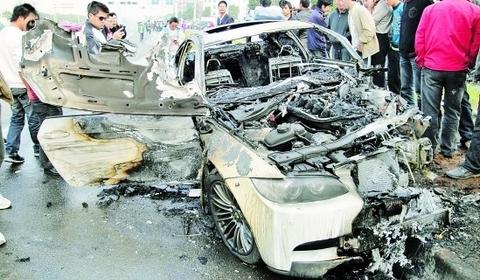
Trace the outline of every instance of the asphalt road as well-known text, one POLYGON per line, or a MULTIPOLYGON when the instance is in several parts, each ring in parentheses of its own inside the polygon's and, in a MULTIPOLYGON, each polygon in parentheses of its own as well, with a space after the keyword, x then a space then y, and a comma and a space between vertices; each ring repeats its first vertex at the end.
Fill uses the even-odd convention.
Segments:
MULTIPOLYGON (((101 188, 93 187, 74 188, 68 185, 60 178, 44 174, 37 159, 33 155, 32 144, 26 129, 24 129, 20 154, 25 157, 25 163, 21 165, 12 165, 4 162, 0 169, 0 192, 12 201, 13 208, 0 211, 0 230, 6 237, 7 243, 0 247, 0 279, 279 279, 280 277, 267 270, 263 264, 256 267, 243 264, 231 255, 219 240, 210 234, 202 234, 188 237, 184 237, 184 215, 167 215, 158 209, 170 208, 178 199, 153 200, 149 198, 138 196, 121 198, 107 207, 96 207, 101 188)), ((9 122, 9 109, 2 101, 2 126, 5 133, 9 122)), ((198 201, 192 201, 193 206, 198 206, 198 201)))

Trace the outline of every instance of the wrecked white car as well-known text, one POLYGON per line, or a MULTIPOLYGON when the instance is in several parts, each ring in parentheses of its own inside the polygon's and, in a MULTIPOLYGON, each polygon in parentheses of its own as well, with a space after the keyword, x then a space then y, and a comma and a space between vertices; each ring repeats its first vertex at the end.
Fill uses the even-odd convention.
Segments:
POLYGON ((23 75, 43 102, 66 107, 116 114, 98 114, 47 119, 42 126, 39 138, 45 152, 64 179, 72 185, 132 183, 154 184, 165 182, 170 185, 183 184, 201 187, 205 206, 212 215, 219 233, 230 252, 246 263, 264 262, 271 270, 283 274, 301 277, 318 277, 341 264, 357 260, 375 261, 382 245, 372 239, 385 237, 373 228, 396 225, 400 228, 423 221, 428 223, 448 215, 426 191, 409 187, 414 180, 413 170, 431 163, 432 153, 430 142, 421 137, 429 122, 416 108, 408 108, 403 100, 391 92, 369 86, 368 70, 346 39, 322 27, 303 22, 253 22, 229 25, 194 35, 182 44, 172 60, 161 41, 152 51, 148 66, 131 63, 122 46, 106 49, 96 56, 87 54, 82 33, 71 33, 58 28, 54 22, 43 20, 25 36, 23 75), (346 62, 314 58, 303 46, 297 35, 308 30, 325 33, 341 42, 354 58, 346 62))

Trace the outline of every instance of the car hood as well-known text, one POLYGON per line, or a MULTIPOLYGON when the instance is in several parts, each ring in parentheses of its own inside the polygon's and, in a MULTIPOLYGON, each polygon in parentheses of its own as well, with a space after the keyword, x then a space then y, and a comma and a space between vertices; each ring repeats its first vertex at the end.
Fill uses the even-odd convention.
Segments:
POLYGON ((44 19, 39 21, 36 27, 25 34, 23 44, 22 74, 42 102, 65 107, 102 112, 162 115, 205 115, 208 111, 199 86, 193 81, 185 85, 181 85, 176 78, 176 74, 169 65, 171 58, 162 48, 156 48, 147 60, 149 65, 143 65, 131 62, 128 43, 119 41, 109 41, 108 45, 104 46, 100 54, 91 54, 87 53, 85 34, 81 32, 71 32, 61 27, 51 20, 44 19))

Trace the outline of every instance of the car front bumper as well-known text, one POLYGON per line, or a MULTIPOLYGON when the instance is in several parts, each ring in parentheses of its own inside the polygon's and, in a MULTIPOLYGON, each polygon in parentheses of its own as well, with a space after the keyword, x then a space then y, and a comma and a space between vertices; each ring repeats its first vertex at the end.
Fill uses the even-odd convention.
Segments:
POLYGON ((256 244, 263 260, 269 268, 282 274, 305 277, 317 277, 322 275, 330 269, 351 259, 343 258, 338 256, 335 241, 344 236, 351 234, 353 221, 363 207, 363 201, 356 192, 351 191, 346 194, 327 200, 307 203, 289 204, 279 204, 270 201, 259 195, 249 177, 226 179, 226 184, 234 195, 253 233, 256 244), (335 242, 324 242, 331 239, 335 242))

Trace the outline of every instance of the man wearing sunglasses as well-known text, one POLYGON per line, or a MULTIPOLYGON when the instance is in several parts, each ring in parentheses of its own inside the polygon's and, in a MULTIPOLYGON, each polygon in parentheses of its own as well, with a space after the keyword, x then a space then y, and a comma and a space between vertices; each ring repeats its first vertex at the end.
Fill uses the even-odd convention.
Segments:
POLYGON ((96 54, 100 53, 102 45, 106 43, 107 41, 102 31, 105 27, 105 22, 109 13, 108 7, 104 3, 93 1, 88 4, 87 8, 88 14, 88 18, 85 24, 85 28, 84 30, 86 38, 87 46, 87 51, 91 54, 96 54))
POLYGON ((25 116, 27 116, 28 124, 30 133, 34 142, 33 128, 36 124, 36 118, 32 116, 32 112, 30 103, 27 94, 26 86, 20 74, 20 64, 22 56, 22 39, 24 32, 33 27, 36 19, 38 18, 38 14, 34 7, 29 4, 23 4, 15 7, 10 20, 10 24, 4 27, 0 32, 0 38, 2 38, 2 44, 0 44, 0 71, 6 84, 10 88, 13 98, 11 105, 12 115, 6 142, 6 150, 7 156, 5 161, 16 164, 23 163, 24 159, 18 153, 20 146, 20 138, 25 122, 25 116))

